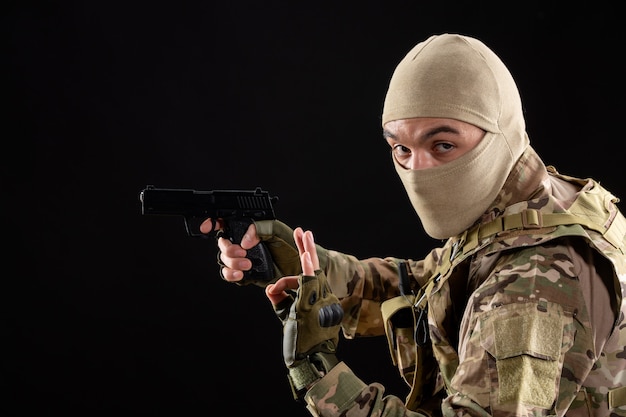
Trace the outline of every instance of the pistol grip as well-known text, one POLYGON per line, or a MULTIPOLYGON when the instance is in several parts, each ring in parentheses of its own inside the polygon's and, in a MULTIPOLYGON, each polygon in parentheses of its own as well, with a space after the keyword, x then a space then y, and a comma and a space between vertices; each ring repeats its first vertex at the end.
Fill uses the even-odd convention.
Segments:
MULTIPOLYGON (((251 260, 252 266, 250 270, 244 272, 244 277, 239 283, 243 285, 253 283, 262 284, 266 284, 270 282, 274 279, 273 266, 273 261, 270 253, 265 243, 261 242, 259 244, 247 250, 247 258, 251 260)), ((234 243, 240 244, 242 238, 249 226, 253 221, 251 218, 244 219, 230 220, 227 225, 226 234, 231 240, 234 243)))

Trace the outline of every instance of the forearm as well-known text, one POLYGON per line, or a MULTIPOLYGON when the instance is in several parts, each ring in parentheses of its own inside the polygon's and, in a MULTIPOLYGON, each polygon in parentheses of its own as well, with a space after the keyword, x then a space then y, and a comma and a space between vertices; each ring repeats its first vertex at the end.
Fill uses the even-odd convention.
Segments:
POLYGON ((375 336, 384 334, 380 305, 382 301, 397 296, 399 291, 398 260, 391 258, 372 258, 360 260, 353 256, 334 251, 324 250, 323 255, 325 259, 324 265, 329 284, 334 294, 340 299, 342 307, 345 313, 342 325, 344 335, 348 338, 359 336, 375 336))
POLYGON ((354 256, 335 251, 324 249, 318 245, 321 267, 324 269, 333 293, 339 298, 346 314, 342 326, 345 337, 384 335, 384 329, 380 307, 382 302, 400 294, 398 265, 403 262, 407 262, 411 285, 417 289, 428 280, 436 266, 434 261, 438 257, 430 255, 426 259, 417 261, 400 259, 391 257, 358 259, 354 256))

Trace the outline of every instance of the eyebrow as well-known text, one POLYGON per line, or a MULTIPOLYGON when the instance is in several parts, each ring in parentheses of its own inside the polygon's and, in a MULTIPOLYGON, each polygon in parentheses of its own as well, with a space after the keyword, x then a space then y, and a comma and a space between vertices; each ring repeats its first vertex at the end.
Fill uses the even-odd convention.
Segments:
POLYGON ((428 131, 425 136, 432 136, 442 132, 453 133, 458 134, 459 130, 450 126, 451 125, 443 125, 434 128, 428 131))
MULTIPOLYGON (((454 133, 458 134, 460 132, 456 129, 449 125, 443 124, 445 125, 437 126, 425 132, 422 136, 426 138, 430 137, 442 132, 450 133, 454 133)), ((383 129, 383 138, 396 140, 398 139, 397 135, 386 129, 383 129)))
POLYGON ((393 139, 397 139, 397 136, 392 133, 389 131, 385 129, 383 129, 383 138, 387 139, 388 138, 393 139))

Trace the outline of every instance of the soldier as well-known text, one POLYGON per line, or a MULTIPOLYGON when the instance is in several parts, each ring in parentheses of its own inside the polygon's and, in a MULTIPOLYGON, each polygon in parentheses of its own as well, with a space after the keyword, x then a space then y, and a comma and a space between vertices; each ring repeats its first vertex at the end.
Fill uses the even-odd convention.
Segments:
MULTIPOLYGON (((293 230, 279 221, 260 221, 250 227, 240 245, 223 238, 218 239, 220 268, 224 280, 244 285, 243 272, 251 267, 246 251, 263 240, 271 250, 278 279, 264 288, 284 326, 283 353, 295 397, 303 399, 314 416, 626 416, 626 220, 616 206, 618 199, 593 179, 571 178, 544 164, 528 140, 519 92, 511 74, 499 58, 479 40, 466 36, 442 33, 417 44, 399 63, 391 78, 382 113, 383 135, 391 148, 393 164, 428 235, 446 242, 422 260, 387 258, 360 259, 316 245, 311 231, 293 230), (387 393, 380 383, 365 384, 334 354, 340 330, 348 338, 386 334, 393 360, 411 389, 405 400, 387 393)), ((205 233, 224 227, 220 219, 208 219, 201 228, 205 233)))

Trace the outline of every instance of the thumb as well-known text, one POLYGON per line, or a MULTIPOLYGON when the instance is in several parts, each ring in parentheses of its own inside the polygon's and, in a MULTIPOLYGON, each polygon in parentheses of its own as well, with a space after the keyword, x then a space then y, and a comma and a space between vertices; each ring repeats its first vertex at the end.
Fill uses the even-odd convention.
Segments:
POLYGON ((260 238, 258 237, 255 224, 251 223, 246 232, 241 239, 240 246, 244 249, 248 250, 255 246, 260 242, 260 238))
POLYGON ((288 297, 287 290, 295 290, 299 287, 298 276, 290 276, 288 277, 284 277, 280 279, 273 284, 270 284, 265 287, 265 291, 266 295, 272 304, 275 306, 288 297))

